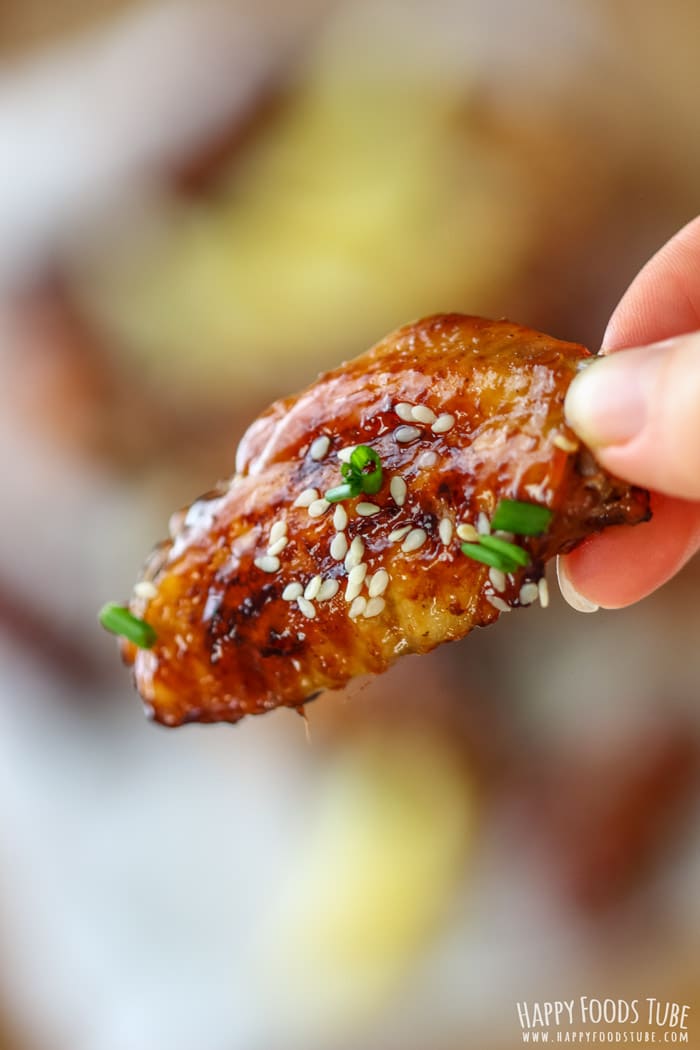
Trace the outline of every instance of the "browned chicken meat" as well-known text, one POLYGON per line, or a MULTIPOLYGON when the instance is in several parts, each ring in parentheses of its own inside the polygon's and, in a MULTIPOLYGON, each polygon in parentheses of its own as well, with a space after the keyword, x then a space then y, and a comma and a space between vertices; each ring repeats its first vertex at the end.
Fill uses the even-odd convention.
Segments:
POLYGON ((276 402, 249 428, 238 450, 235 476, 171 519, 171 538, 155 550, 131 599, 130 613, 148 624, 148 649, 123 639, 122 647, 148 711, 161 723, 232 721, 282 705, 300 707, 320 691, 342 687, 352 676, 382 672, 403 653, 422 653, 494 621, 504 611, 547 600, 543 563, 603 527, 648 519, 648 494, 604 473, 564 423, 563 402, 569 382, 590 356, 586 349, 504 321, 445 314, 402 327, 365 354, 324 375, 300 395, 276 402))

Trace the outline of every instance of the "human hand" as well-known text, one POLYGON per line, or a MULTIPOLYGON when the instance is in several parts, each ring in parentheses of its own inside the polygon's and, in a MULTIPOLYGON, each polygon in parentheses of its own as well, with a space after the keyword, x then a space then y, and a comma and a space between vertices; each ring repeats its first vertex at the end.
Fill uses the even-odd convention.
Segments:
POLYGON ((572 383, 566 398, 567 421, 606 469, 627 480, 652 489, 652 519, 643 525, 610 529, 592 537, 557 563, 563 596, 578 610, 593 611, 599 606, 618 609, 642 598, 671 578, 700 547, 700 218, 695 219, 674 236, 641 270, 614 311, 603 340, 604 359, 589 366, 572 383))

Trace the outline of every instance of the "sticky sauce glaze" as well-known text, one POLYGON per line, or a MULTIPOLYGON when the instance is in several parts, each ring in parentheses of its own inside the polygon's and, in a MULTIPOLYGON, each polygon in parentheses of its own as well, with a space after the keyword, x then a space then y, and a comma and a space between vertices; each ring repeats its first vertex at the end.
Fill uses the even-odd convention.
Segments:
POLYGON ((547 594, 539 584, 545 562, 605 526, 647 520, 648 495, 603 472, 563 422, 565 390, 589 351, 513 324, 456 315, 440 315, 401 328, 365 354, 323 376, 300 395, 274 403, 250 428, 239 446, 234 477, 171 518, 171 538, 156 549, 143 574, 157 589, 152 598, 133 596, 130 609, 154 626, 159 639, 151 651, 138 650, 126 641, 121 647, 149 713, 168 726, 190 721, 232 721, 282 705, 298 707, 321 690, 340 687, 356 674, 383 672, 401 653, 424 652, 494 621, 503 612, 541 600, 547 594), (530 555, 529 566, 508 575, 475 562, 460 553, 463 540, 490 529, 490 520, 502 497, 547 505, 555 515, 545 537, 516 539, 530 555), (340 464, 357 444, 368 444, 380 455, 384 477, 380 492, 327 506, 322 493, 341 482, 340 464))

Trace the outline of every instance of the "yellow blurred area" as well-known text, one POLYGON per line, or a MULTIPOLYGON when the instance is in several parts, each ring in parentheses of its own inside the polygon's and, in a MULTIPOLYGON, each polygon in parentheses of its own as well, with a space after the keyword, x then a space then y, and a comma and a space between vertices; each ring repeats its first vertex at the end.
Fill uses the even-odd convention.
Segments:
POLYGON ((326 764, 318 780, 318 796, 310 809, 300 864, 285 873, 280 900, 267 921, 273 961, 265 959, 266 974, 280 990, 281 1001, 302 1004, 309 983, 324 987, 317 1009, 329 1034, 367 1022, 400 988, 411 959, 429 943, 449 915, 475 835, 475 799, 462 762, 437 736, 399 727, 390 739, 374 730, 349 740, 326 764))
POLYGON ((356 972, 356 979, 392 975, 386 972, 418 948, 448 907, 473 833, 473 801, 462 770, 438 740, 400 732, 390 744, 383 738, 361 740, 356 748, 336 756, 324 777, 298 895, 307 901, 295 917, 295 928, 289 943, 292 951, 320 963, 356 972))
POLYGON ((156 227, 129 239, 122 251, 86 265, 81 300, 90 317, 117 339, 139 368, 156 368, 165 356, 174 382, 184 384, 191 396, 211 388, 212 377, 228 388, 269 390, 269 367, 274 364, 280 388, 376 340, 378 334, 426 313, 488 301, 494 287, 509 280, 532 234, 531 219, 518 200, 512 175, 489 141, 472 132, 468 116, 469 92, 407 69, 388 80, 353 64, 344 50, 312 69, 221 182, 212 200, 167 208, 156 227))

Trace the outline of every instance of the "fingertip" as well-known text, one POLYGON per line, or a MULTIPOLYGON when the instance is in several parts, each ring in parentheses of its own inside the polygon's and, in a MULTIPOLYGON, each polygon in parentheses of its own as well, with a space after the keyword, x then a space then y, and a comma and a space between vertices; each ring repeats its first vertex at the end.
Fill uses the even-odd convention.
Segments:
POLYGON ((655 253, 633 280, 613 313, 604 334, 601 353, 606 354, 631 346, 640 346, 679 335, 697 329, 700 324, 700 284, 697 279, 697 269, 700 256, 700 216, 689 222, 655 253))
POLYGON ((696 407, 700 404, 700 331, 644 347, 617 352, 586 369, 573 380, 566 395, 565 410, 567 422, 608 471, 635 484, 682 499, 700 501, 700 418, 696 407))

